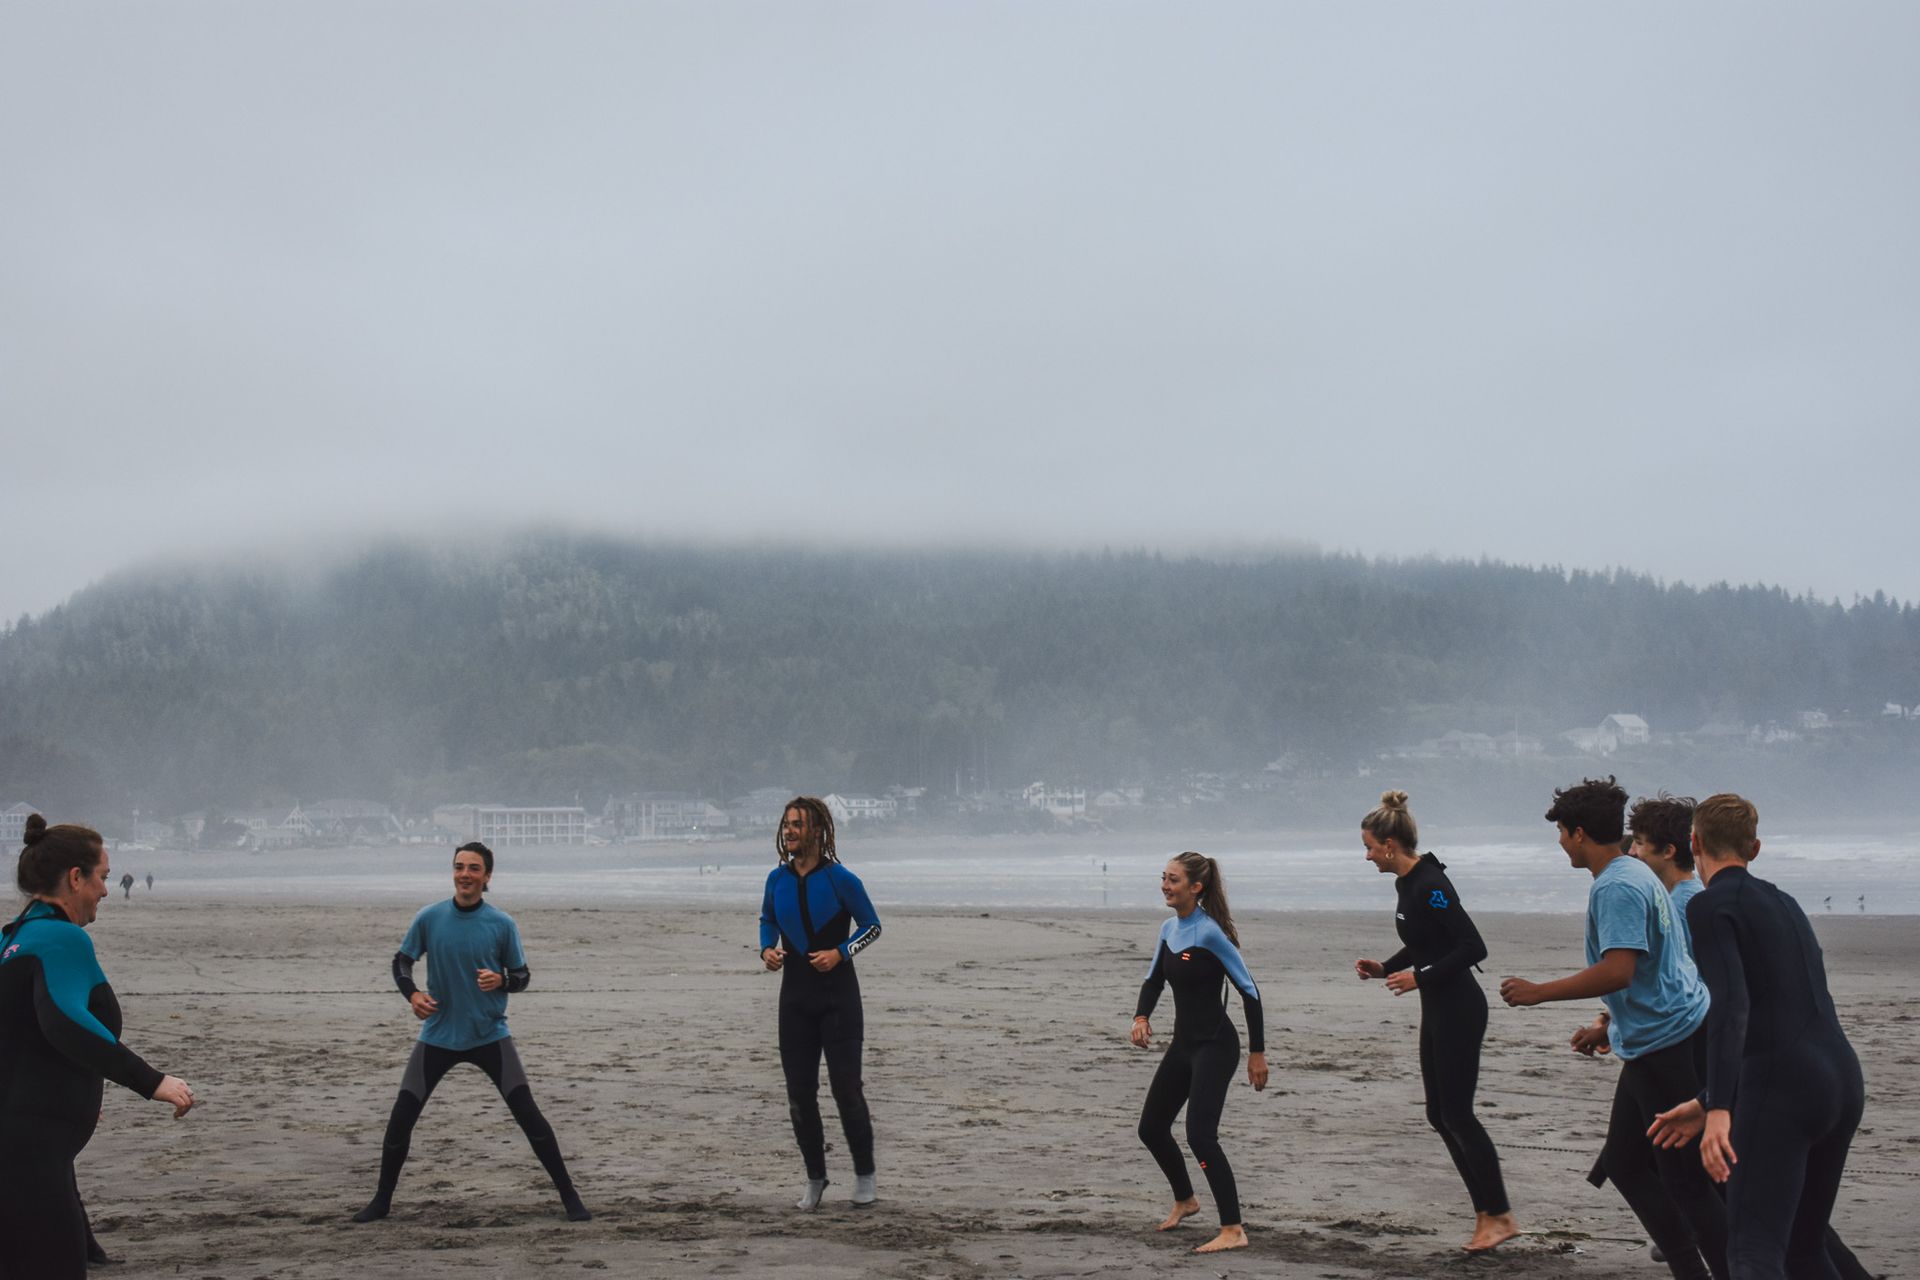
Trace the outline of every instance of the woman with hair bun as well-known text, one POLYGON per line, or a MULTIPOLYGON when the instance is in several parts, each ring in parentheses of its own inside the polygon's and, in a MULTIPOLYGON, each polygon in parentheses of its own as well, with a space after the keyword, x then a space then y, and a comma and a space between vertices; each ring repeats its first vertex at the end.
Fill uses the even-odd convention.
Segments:
POLYGON ((0 930, 0 1240, 0 1277, 74 1280, 87 1274, 87 1226, 74 1181, 73 1160, 91 1137, 99 1116, 105 1079, 172 1106, 178 1119, 195 1104, 186 1082, 156 1070, 119 1042, 121 1011, 84 930, 109 892, 109 861, 101 836, 90 828, 66 824, 50 826, 36 813, 25 824, 17 871, 18 887, 30 900, 23 911, 0 930))
POLYGON ((1218 1141, 1218 1124, 1240 1054, 1239 1036, 1227 1012, 1227 985, 1239 989, 1248 1029, 1248 1079, 1255 1090, 1263 1090, 1268 1079, 1260 995, 1241 956, 1217 861, 1197 852, 1181 852, 1167 863, 1161 884, 1163 898, 1176 914, 1163 923, 1150 969, 1142 986, 1129 1038, 1136 1047, 1151 1048, 1150 1016, 1165 985, 1172 984, 1175 1002, 1175 1033, 1144 1101, 1138 1132, 1170 1183, 1175 1204, 1157 1230, 1169 1231, 1201 1208, 1171 1128, 1184 1105, 1188 1144, 1208 1181, 1217 1206, 1221 1227, 1217 1237, 1194 1248, 1196 1253, 1210 1253, 1248 1246, 1232 1170, 1218 1141))
POLYGON ((1463 1247, 1470 1253, 1488 1252, 1520 1233, 1505 1192, 1496 1148, 1472 1110, 1488 1014, 1487 1000, 1470 970, 1487 956, 1486 947, 1440 863, 1432 853, 1417 855, 1418 834, 1405 791, 1388 791, 1360 823, 1367 860, 1381 873, 1396 876, 1396 929, 1404 946, 1385 961, 1356 959, 1355 972, 1361 980, 1383 979, 1396 997, 1417 988, 1421 1003, 1419 1050, 1427 1118, 1441 1137, 1468 1190, 1477 1217, 1473 1235, 1463 1247))

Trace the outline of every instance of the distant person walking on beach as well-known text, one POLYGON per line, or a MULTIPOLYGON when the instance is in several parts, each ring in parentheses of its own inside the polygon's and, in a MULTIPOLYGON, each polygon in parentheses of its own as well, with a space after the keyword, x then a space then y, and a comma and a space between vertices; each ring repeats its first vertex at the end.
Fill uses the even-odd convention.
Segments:
POLYGON ((553 1130, 537 1106, 507 1025, 508 995, 528 989, 530 972, 514 920, 483 900, 495 862, 490 848, 477 841, 460 846, 453 858, 454 897, 423 908, 415 917, 391 963, 394 983, 423 1024, 406 1068, 384 1137, 378 1188, 372 1200, 352 1220, 362 1224, 387 1217, 415 1125, 435 1087, 453 1066, 469 1062, 483 1071, 499 1091, 559 1193, 568 1220, 585 1221, 592 1218, 572 1183, 553 1130), (413 976, 414 965, 423 955, 428 957, 428 991, 419 991, 413 976))
POLYGON ((1217 861, 1195 852, 1182 852, 1167 863, 1160 882, 1163 900, 1175 913, 1162 926, 1136 1008, 1129 1040, 1138 1048, 1151 1048, 1150 1017, 1165 986, 1172 984, 1175 1003, 1175 1033, 1144 1101, 1138 1131, 1171 1186, 1175 1204, 1157 1230, 1170 1230, 1201 1209, 1171 1126, 1184 1105, 1188 1144, 1210 1185, 1221 1224, 1218 1236, 1193 1250, 1204 1254, 1248 1246, 1234 1175, 1218 1140, 1219 1122, 1240 1055, 1239 1035, 1227 1012, 1227 985, 1239 990, 1248 1030, 1247 1077, 1255 1090, 1264 1090, 1269 1074, 1265 1057, 1262 1008, 1258 989, 1243 961, 1217 861))
POLYGON ((1497 1149, 1472 1110, 1489 1010, 1487 1000, 1471 970, 1488 955, 1484 943, 1441 864, 1432 853, 1416 854, 1418 834, 1405 791, 1388 791, 1360 823, 1366 856, 1379 872, 1396 876, 1396 931, 1404 946, 1385 961, 1362 958, 1355 962, 1355 973, 1364 980, 1384 978, 1396 997, 1417 989, 1421 1005, 1419 1055, 1428 1121, 1441 1138, 1467 1188, 1476 1215, 1475 1231, 1463 1247, 1470 1253, 1487 1252, 1520 1233, 1505 1191, 1497 1149))
POLYGON ((145 878, 146 886, 151 893, 155 882, 155 877, 150 871, 145 878))
POLYGON ((824 1054, 831 1089, 854 1166, 853 1204, 870 1205, 877 1199, 873 1128, 862 1082, 864 1015, 854 957, 880 938, 880 922, 860 879, 838 861, 833 818, 822 800, 798 796, 786 806, 774 840, 779 863, 767 877, 759 923, 760 956, 765 969, 782 973, 778 1018, 778 1040, 792 1126, 805 1163, 807 1185, 795 1208, 817 1209, 827 1185, 824 1128, 818 1100, 820 1063, 824 1054))
MULTIPOLYGON (((1557 790, 1545 818, 1557 825, 1560 846, 1574 868, 1590 872, 1584 971, 1539 985, 1517 976, 1504 979, 1499 989, 1509 1006, 1601 998, 1608 1008, 1608 1048, 1621 1063, 1601 1164, 1659 1248, 1673 1275, 1689 1280, 1726 1280, 1726 1210, 1696 1160, 1675 1160, 1673 1151, 1655 1151, 1643 1138, 1657 1114, 1697 1094, 1703 1069, 1708 995, 1687 955, 1668 893, 1648 866, 1620 850, 1628 794, 1611 777, 1557 790)), ((1571 1043, 1579 1051, 1590 1028, 1581 1028, 1571 1043)))
POLYGON ((121 1010, 85 931, 110 891, 108 855, 101 836, 90 828, 66 824, 49 826, 38 813, 25 822, 16 880, 29 900, 24 910, 0 931, 0 1239, 0 1276, 37 1280, 78 1280, 86 1274, 90 1235, 72 1164, 93 1134, 100 1115, 104 1079, 173 1106, 176 1119, 194 1106, 194 1095, 186 1082, 155 1070, 120 1042, 121 1010))
POLYGON ((1798 902, 1748 869, 1760 851, 1755 806, 1730 792, 1704 799, 1694 811, 1692 846, 1707 887, 1689 903, 1689 922, 1699 968, 1711 993, 1704 1102, 1691 1099, 1661 1115, 1652 1134, 1666 1148, 1700 1137, 1700 1161, 1715 1181, 1727 1183, 1730 1260, 1736 1277, 1834 1276, 1828 1224, 1852 1139, 1864 1111, 1864 1083, 1858 1059, 1839 1023, 1826 978, 1821 948, 1798 902))
POLYGON ((131 890, 135 882, 134 876, 129 872, 122 875, 119 883, 123 890, 123 894, 126 899, 130 900, 131 894, 131 890))

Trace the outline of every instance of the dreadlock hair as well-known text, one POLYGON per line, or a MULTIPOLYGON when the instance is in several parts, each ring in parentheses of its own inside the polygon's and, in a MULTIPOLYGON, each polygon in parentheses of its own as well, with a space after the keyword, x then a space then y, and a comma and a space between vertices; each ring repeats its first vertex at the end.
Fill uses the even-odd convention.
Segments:
POLYGON ((1188 880, 1203 885, 1199 905, 1220 927, 1237 948, 1240 942, 1231 916, 1221 874, 1216 860, 1200 853, 1188 851, 1176 855, 1172 860, 1180 865, 1188 880))
MULTIPOLYGON (((820 799, 806 796, 796 796, 783 807, 782 818, 788 810, 798 809, 807 815, 807 828, 815 834, 823 860, 827 862, 838 862, 835 840, 835 824, 828 806, 820 799)), ((778 826, 774 832, 776 852, 782 866, 791 860, 785 849, 778 826)))

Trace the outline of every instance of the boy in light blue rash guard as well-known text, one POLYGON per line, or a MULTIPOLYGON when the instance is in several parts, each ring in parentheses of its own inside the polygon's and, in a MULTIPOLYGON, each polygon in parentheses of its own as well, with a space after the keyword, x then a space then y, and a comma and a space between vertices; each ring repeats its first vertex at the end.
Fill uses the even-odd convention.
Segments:
POLYGON ((473 842, 459 847, 453 860, 455 897, 423 908, 414 919, 391 965, 395 984, 424 1024, 405 1072, 384 1139, 379 1185, 373 1200, 352 1219, 362 1224, 386 1217, 410 1146, 411 1132, 434 1089, 450 1068, 464 1062, 478 1066, 498 1089, 556 1187, 569 1220, 584 1221, 592 1217, 573 1186, 552 1129, 535 1104, 506 1022, 508 994, 526 990, 531 976, 514 921, 482 900, 493 868, 493 854, 484 844, 473 842), (413 966, 424 954, 428 959, 428 991, 420 991, 413 978, 413 966))
MULTIPOLYGON (((1536 983, 1517 977, 1503 980, 1500 994, 1510 1007, 1599 997, 1608 1008, 1608 1045, 1621 1064, 1600 1165, 1648 1231, 1674 1276, 1692 1280, 1727 1280, 1725 1208, 1697 1159, 1684 1160, 1645 1141, 1655 1115, 1697 1094, 1704 1065, 1704 1028, 1709 998, 1688 955, 1669 894, 1651 869, 1620 849, 1628 794, 1610 777, 1556 791, 1547 820, 1557 824, 1560 846, 1573 867, 1591 873, 1585 935, 1586 970, 1553 982, 1536 983)), ((1578 1051, 1595 1028, 1582 1028, 1571 1041, 1578 1051)))

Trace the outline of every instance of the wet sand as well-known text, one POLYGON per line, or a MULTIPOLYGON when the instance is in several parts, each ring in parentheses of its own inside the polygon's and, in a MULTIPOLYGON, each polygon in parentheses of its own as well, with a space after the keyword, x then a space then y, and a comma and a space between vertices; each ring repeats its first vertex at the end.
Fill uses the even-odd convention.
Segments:
MULTIPOLYGON (((373 1190, 384 1124, 417 1026, 388 979, 388 962, 413 912, 392 904, 294 906, 174 901, 163 892, 108 904, 91 932, 127 1014, 126 1041, 158 1067, 188 1077, 204 1103, 186 1121, 110 1085, 101 1129, 79 1163, 80 1184, 118 1277, 509 1277, 542 1267, 631 1276, 1142 1276, 1411 1277, 1454 1274, 1648 1278, 1663 1275, 1617 1192, 1587 1185, 1617 1067, 1572 1055, 1564 1042, 1592 1005, 1492 1010, 1479 1101, 1527 1235, 1489 1258, 1460 1257, 1472 1212, 1438 1138, 1423 1121, 1416 1057, 1417 1002, 1352 978, 1352 958, 1392 952, 1391 913, 1251 913, 1239 922, 1266 1005, 1272 1082, 1262 1095, 1237 1082, 1222 1122, 1253 1245, 1230 1255, 1188 1257, 1215 1221, 1198 1169, 1204 1213, 1173 1233, 1152 1232, 1170 1197, 1133 1127, 1172 1018, 1167 1000, 1154 1053, 1130 1048, 1125 1033, 1161 913, 1034 915, 891 910, 882 940, 860 958, 882 1203, 864 1210, 846 1203, 853 1179, 822 1080, 833 1187, 816 1215, 788 1208, 804 1177, 791 1138, 773 1032, 778 979, 757 969, 753 919, 730 913, 642 908, 517 909, 534 986, 511 1002, 514 1037, 595 1221, 571 1225, 504 1105, 479 1071, 457 1068, 428 1103, 390 1219, 363 1227, 346 1222, 373 1190)), ((1920 995, 1908 982, 1920 945, 1912 917, 1818 918, 1842 1017, 1867 1070, 1868 1103, 1835 1224, 1876 1273, 1920 1271, 1912 1202, 1920 1184, 1920 995)), ((1554 977, 1581 967, 1578 916, 1480 915, 1493 955, 1481 983, 1492 994, 1501 974, 1554 977)))

